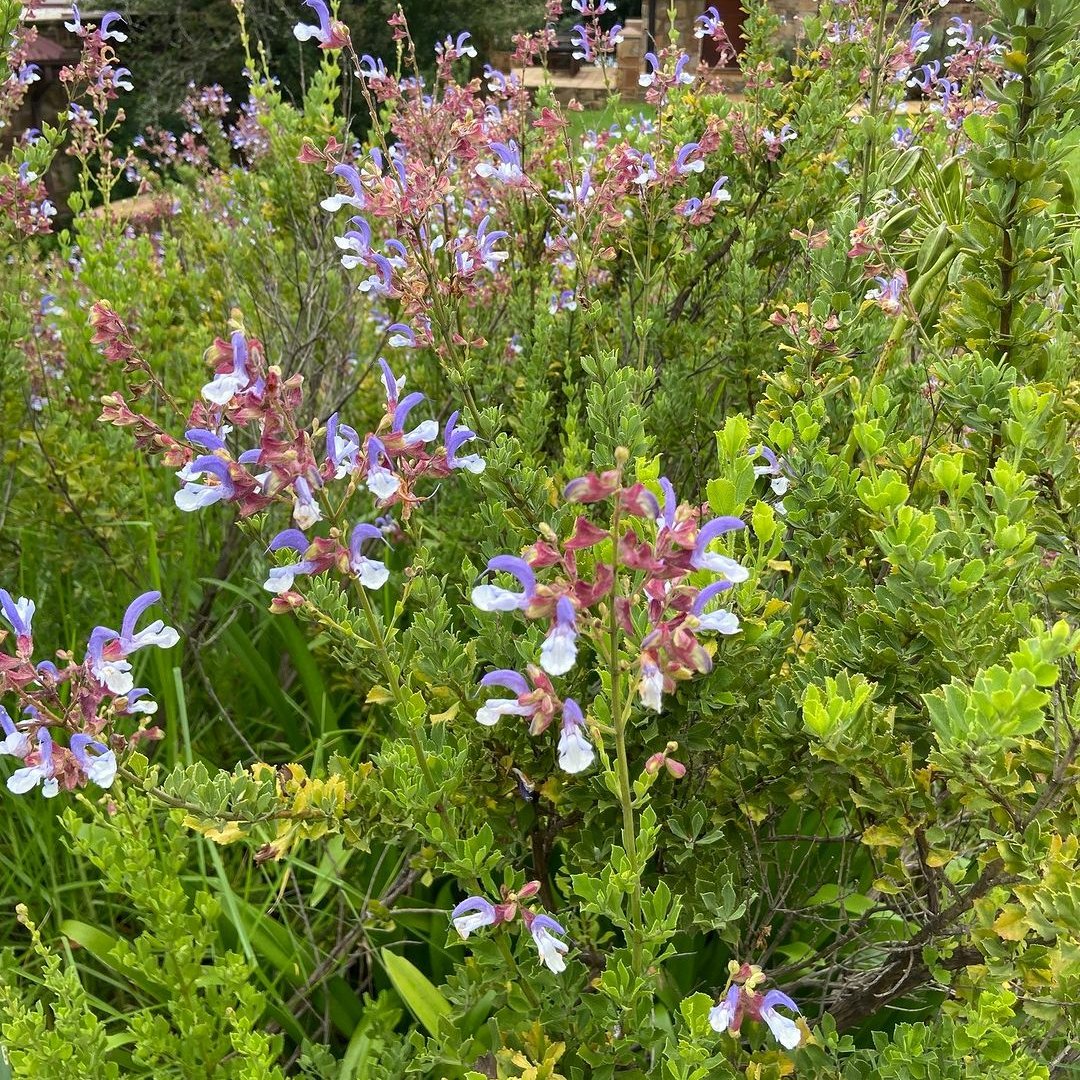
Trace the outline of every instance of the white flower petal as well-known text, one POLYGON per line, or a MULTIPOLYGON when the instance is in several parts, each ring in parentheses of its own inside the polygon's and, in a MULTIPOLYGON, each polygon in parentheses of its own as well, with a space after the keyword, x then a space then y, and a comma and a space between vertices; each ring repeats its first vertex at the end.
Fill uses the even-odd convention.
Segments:
POLYGON ((572 633, 567 632, 556 629, 546 638, 541 647, 540 664, 544 671, 552 675, 563 675, 572 669, 576 660, 577 651, 575 637, 572 633))
POLYGON ((511 591, 493 584, 483 584, 474 588, 471 595, 472 601, 475 606, 483 611, 498 612, 517 610, 522 606, 523 594, 511 591))
POLYGON ((560 768, 570 774, 576 774, 584 771, 592 765, 595 755, 594 748, 585 736, 580 727, 574 727, 569 730, 564 729, 560 737, 558 748, 558 760, 560 768))

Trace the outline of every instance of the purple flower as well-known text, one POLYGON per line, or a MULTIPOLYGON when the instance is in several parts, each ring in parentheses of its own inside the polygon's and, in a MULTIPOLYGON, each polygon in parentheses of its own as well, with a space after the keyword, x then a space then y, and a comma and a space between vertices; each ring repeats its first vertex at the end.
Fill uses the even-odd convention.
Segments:
POLYGON ((475 433, 465 426, 455 426, 460 413, 456 410, 450 417, 445 425, 443 434, 447 465, 451 469, 463 468, 474 474, 479 474, 483 472, 486 466, 484 459, 476 454, 470 454, 463 456, 458 456, 457 451, 465 442, 477 439, 475 433))
POLYGON ((125 76, 130 76, 132 72, 131 68, 112 68, 109 77, 109 84, 115 90, 125 90, 130 92, 135 89, 135 84, 125 76))
POLYGON ((403 434, 404 426, 409 412, 417 405, 425 400, 425 394, 418 392, 413 392, 400 401, 393 409, 392 426, 392 432, 403 435, 405 445, 430 442, 438 437, 439 431, 437 422, 433 420, 424 421, 408 434, 403 434))
POLYGON ((356 168, 347 164, 337 164, 333 170, 333 175, 343 177, 349 184, 352 189, 352 195, 336 193, 322 200, 319 205, 325 210, 334 214, 344 206, 349 206, 362 211, 366 204, 366 200, 360 176, 356 168))
POLYGON ((928 24, 923 20, 919 20, 913 25, 909 39, 908 48, 913 54, 918 55, 926 51, 930 46, 931 36, 928 28, 928 24))
POLYGON ((368 470, 365 484, 378 501, 385 502, 398 493, 401 483, 400 477, 390 468, 380 463, 384 459, 390 461, 382 441, 373 435, 369 435, 367 449, 368 470))
POLYGON ((522 154, 514 140, 510 139, 509 143, 491 143, 488 148, 500 160, 496 166, 484 161, 475 167, 474 173, 482 178, 499 180, 504 184, 516 184, 525 179, 525 175, 522 171, 522 154))
POLYGON ((99 27, 99 32, 103 40, 111 40, 121 43, 127 41, 127 34, 117 30, 110 29, 113 23, 124 21, 120 15, 114 11, 108 11, 102 18, 99 27))
POLYGON ((303 0, 304 4, 315 12, 319 20, 318 26, 308 24, 298 23, 294 26, 293 33, 297 41, 304 42, 314 39, 322 43, 328 42, 332 36, 332 29, 330 12, 323 0, 303 0))
POLYGON ((801 1033, 795 1021, 788 1017, 776 1012, 776 1006, 780 1005, 793 1011, 798 1014, 799 1010, 795 1002, 783 992, 774 989, 767 992, 760 1004, 760 1017, 766 1024, 778 1042, 787 1049, 793 1049, 798 1046, 801 1040, 801 1033))
POLYGON ((334 479, 342 479, 356 469, 358 455, 360 448, 360 439, 354 428, 339 422, 338 414, 334 412, 327 422, 327 456, 334 468, 334 479))
POLYGON ((494 273, 498 269, 499 263, 509 258, 509 253, 505 251, 496 251, 493 246, 499 241, 506 238, 509 234, 504 231, 498 230, 488 233, 486 228, 491 217, 485 216, 480 223, 476 236, 476 241, 481 262, 488 271, 494 273))
MULTIPOLYGON (((277 595, 282 595, 293 588, 295 577, 312 573, 317 569, 317 565, 313 560, 303 559, 295 563, 270 568, 263 588, 277 595)), ((308 540, 299 529, 288 529, 279 533, 271 540, 267 550, 275 552, 287 548, 305 554, 310 546, 308 540)))
POLYGON ((680 54, 675 67, 674 73, 675 83, 681 85, 691 85, 694 80, 694 75, 684 70, 690 61, 690 56, 685 52, 680 54))
POLYGON ((801 1041, 801 1032, 795 1020, 776 1012, 778 1005, 798 1013, 799 1009, 793 1000, 781 991, 771 990, 762 995, 733 984, 728 990, 723 1000, 710 1010, 709 1022, 713 1030, 737 1035, 743 1019, 747 1017, 765 1023, 778 1042, 786 1049, 795 1049, 801 1041))
POLYGON ((371 231, 370 226, 364 218, 355 216, 349 220, 357 228, 347 231, 344 236, 335 236, 335 244, 340 250, 353 253, 343 255, 340 260, 343 267, 350 270, 365 264, 371 253, 371 231))
POLYGON ((663 675, 656 663, 649 660, 644 660, 641 665, 641 672, 638 687, 639 695, 643 706, 657 712, 662 711, 663 675))
POLYGON ((452 60, 465 56, 476 58, 477 54, 475 47, 468 43, 472 35, 468 32, 460 32, 455 41, 449 34, 444 42, 436 45, 436 52, 441 53, 447 53, 452 60))
POLYGON ((549 304, 549 313, 553 315, 561 311, 576 311, 578 306, 575 292, 569 289, 565 289, 558 293, 553 295, 549 304))
POLYGON ((729 532, 745 528, 745 524, 739 518, 724 516, 712 520, 702 527, 698 534, 691 558, 691 565, 696 569, 708 570, 722 574, 730 581, 736 583, 746 581, 749 576, 749 571, 734 560, 726 556, 708 552, 707 548, 712 541, 729 532))
POLYGON ((519 699, 530 693, 529 685, 523 676, 513 670, 505 669, 498 669, 484 676, 479 683, 483 687, 499 686, 511 690, 516 696, 512 698, 491 698, 477 711, 476 721, 484 726, 494 726, 503 715, 515 715, 529 717, 535 714, 537 706, 533 704, 522 704, 519 699))
POLYGON ((572 29, 571 38, 571 44, 574 48, 573 58, 586 61, 590 63, 595 59, 588 38, 588 32, 582 24, 575 24, 572 29))
POLYGON ((357 72, 359 76, 366 79, 371 82, 379 81, 387 77, 387 70, 384 63, 381 58, 377 59, 368 54, 363 54, 357 72))
POLYGON ((378 361, 380 366, 387 399, 387 407, 391 412, 396 408, 400 393, 406 382, 406 376, 396 378, 384 358, 380 357, 378 361))
POLYGON ((158 711, 158 703, 147 697, 149 690, 145 688, 134 688, 125 695, 128 706, 126 712, 131 715, 137 714, 152 715, 158 711))
POLYGON ((535 594, 535 576, 530 566, 521 558, 503 555, 490 560, 486 569, 487 573, 503 572, 514 576, 522 586, 522 592, 515 592, 492 583, 486 583, 475 587, 472 591, 472 603, 483 611, 510 611, 526 608, 535 594))
POLYGON ((646 88, 651 87, 660 71, 661 65, 655 53, 650 51, 645 53, 644 59, 652 69, 639 75, 639 85, 646 88))
POLYGON ((47 728, 43 727, 37 731, 38 748, 36 764, 17 769, 7 780, 8 789, 13 793, 20 794, 26 793, 41 783, 43 797, 52 798, 58 794, 59 784, 54 775, 52 738, 47 728))
POLYGON ((133 690, 133 679, 127 657, 142 648, 154 645, 164 649, 172 648, 179 641, 179 634, 174 628, 166 627, 162 620, 155 620, 140 632, 135 629, 138 620, 147 609, 161 599, 160 592, 150 591, 140 595, 125 610, 120 633, 100 625, 93 630, 88 644, 87 664, 94 677, 114 695, 123 696, 133 690))
POLYGON ((567 969, 564 957, 570 947, 564 942, 552 935, 556 934, 565 935, 566 931, 558 922, 546 915, 533 915, 525 910, 523 915, 539 954, 541 961, 556 975, 567 969))
POLYGON ((895 316, 900 314, 903 306, 902 298, 907 288, 908 280, 904 269, 899 269, 890 277, 877 276, 873 279, 879 287, 869 290, 865 295, 865 299, 875 302, 887 315, 895 316))
POLYGON ((375 539, 385 543, 385 539, 378 526, 362 523, 355 526, 350 537, 350 567, 357 576, 362 586, 368 589, 377 590, 385 584, 389 576, 389 569, 384 563, 368 558, 361 553, 364 540, 375 539))
POLYGON ((0 744, 0 754, 12 756, 23 759, 30 753, 30 740, 28 734, 19 730, 4 707, 0 704, 0 727, 4 731, 5 738, 0 744))
POLYGON ((394 293, 393 276, 393 266, 387 258, 377 253, 369 253, 368 258, 374 267, 374 272, 361 282, 358 287, 359 291, 383 297, 391 297, 394 293))
POLYGON ((148 591, 136 598, 128 607, 123 618, 119 640, 123 655, 127 656, 144 647, 155 646, 165 649, 171 648, 179 642, 179 634, 174 628, 168 627, 159 619, 152 622, 141 631, 136 632, 135 627, 142 614, 151 606, 160 601, 162 593, 155 591, 148 591))
POLYGON ((104 789, 111 787, 115 779, 117 768, 115 753, 105 744, 85 734, 79 733, 71 736, 69 744, 73 756, 88 780, 104 789))
POLYGON ((651 154, 647 153, 642 153, 639 157, 637 166, 638 170, 637 174, 631 178, 632 182, 642 187, 658 179, 655 161, 651 154))
POLYGON ((497 924, 500 920, 495 906, 482 897, 472 896, 462 901, 454 907, 450 915, 456 930, 463 939, 467 939, 472 932, 483 927, 497 924))
POLYGON ((739 619, 734 613, 721 608, 704 615, 705 608, 718 594, 731 588, 733 584, 728 579, 710 585, 701 590, 692 606, 692 613, 698 621, 698 629, 711 631, 726 635, 733 635, 739 631, 739 619))
POLYGON ((296 526, 302 530, 310 528, 322 519, 321 511, 315 499, 309 482, 303 477, 298 477, 293 483, 294 501, 292 516, 296 526))
POLYGON ((122 654, 113 646, 117 639, 116 632, 109 628, 100 626, 94 629, 89 640, 87 656, 90 671, 101 685, 105 686, 114 695, 123 696, 133 688, 134 682, 131 672, 131 664, 124 659, 122 654))
POLYGON ((575 662, 577 653, 576 640, 577 636, 576 613, 573 603, 568 597, 562 595, 556 603, 555 617, 550 630, 541 648, 540 666, 550 675, 562 675, 571 670, 575 662))
POLYGON ((250 378, 247 368, 248 353, 246 340, 241 332, 237 331, 232 334, 233 370, 216 375, 214 379, 202 388, 202 395, 207 401, 220 406, 228 404, 235 395, 249 386, 250 378))
POLYGON ((730 1031, 738 1011, 740 995, 740 987, 732 984, 723 1000, 713 1007, 708 1014, 708 1020, 713 1030, 719 1033, 730 1031))
POLYGON ((16 636, 16 643, 19 651, 28 655, 32 647, 32 621, 36 608, 34 601, 24 597, 14 600, 6 590, 0 589, 0 614, 10 625, 16 636))
POLYGON ((81 17, 78 6, 74 4, 72 5, 73 21, 64 23, 65 29, 72 33, 81 33, 82 28, 81 17))
POLYGON ((229 474, 228 464, 220 458, 213 455, 204 455, 196 459, 180 471, 177 475, 184 482, 183 487, 173 495, 175 504, 181 511, 189 512, 204 508, 217 502, 231 498, 235 491, 235 486, 229 474), (196 478, 205 476, 212 477, 217 483, 197 483, 196 478))
MULTIPOLYGON (((224 439, 220 434, 206 429, 194 428, 185 431, 184 436, 187 441, 209 452, 222 451, 226 450, 226 444, 224 439)), ((227 433, 230 429, 227 427, 222 430, 227 433)))
POLYGON ((675 171, 681 175, 704 172, 705 166, 704 160, 700 157, 693 161, 688 163, 688 159, 700 150, 699 142, 691 142, 682 146, 678 152, 675 163, 675 171))
POLYGON ((953 16, 950 20, 950 28, 948 32, 947 44, 951 47, 971 48, 974 44, 974 28, 971 22, 967 22, 958 16, 953 16))
POLYGON ((558 762, 561 769, 570 774, 577 774, 589 768, 594 760, 595 752, 585 733, 584 719, 580 708, 574 699, 568 697, 563 704, 563 719, 558 746, 558 762))
POLYGON ((695 37, 701 39, 707 36, 711 36, 723 29, 723 22, 716 7, 711 5, 705 12, 694 20, 696 24, 694 32, 695 37))
POLYGON ((754 477, 768 476, 772 477, 770 484, 773 493, 780 497, 786 494, 790 485, 790 481, 784 473, 782 464, 773 451, 764 445, 760 445, 751 449, 750 456, 755 459, 759 457, 765 458, 767 465, 754 465, 754 477))
POLYGON ((937 80, 941 65, 939 61, 935 60, 930 64, 923 64, 917 74, 913 74, 907 81, 908 87, 916 87, 925 93, 929 92, 937 80))
POLYGON ((726 189, 726 185, 729 178, 727 175, 721 175, 714 184, 710 192, 709 199, 715 202, 725 202, 730 201, 731 197, 730 193, 726 189))
POLYGON ((395 323, 386 328, 389 335, 387 344, 394 348, 416 347, 416 334, 407 324, 395 323))

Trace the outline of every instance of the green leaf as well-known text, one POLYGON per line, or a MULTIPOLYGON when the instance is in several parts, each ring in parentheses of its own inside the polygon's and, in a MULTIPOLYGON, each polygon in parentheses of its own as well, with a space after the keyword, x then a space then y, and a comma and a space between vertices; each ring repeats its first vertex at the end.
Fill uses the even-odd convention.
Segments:
POLYGON ((387 948, 383 948, 380 953, 383 964, 394 988, 405 1003, 430 1034, 436 1035, 440 1018, 450 1016, 451 1007, 437 988, 408 960, 392 952, 387 948))

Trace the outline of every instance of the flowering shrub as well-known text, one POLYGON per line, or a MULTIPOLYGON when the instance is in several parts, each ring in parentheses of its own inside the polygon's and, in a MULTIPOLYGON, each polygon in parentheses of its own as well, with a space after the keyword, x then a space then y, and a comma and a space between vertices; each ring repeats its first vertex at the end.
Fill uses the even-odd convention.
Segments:
MULTIPOLYGON (((1077 300, 1071 129, 1080 86, 1073 4, 996 2, 986 25, 953 18, 933 60, 931 12, 842 2, 805 20, 791 60, 781 59, 768 4, 748 6, 742 100, 726 98, 673 40, 648 51, 640 78, 644 106, 616 106, 596 128, 544 88, 529 97, 522 68, 554 45, 555 0, 544 29, 515 38, 514 69, 470 77, 478 48, 463 30, 419 58, 402 14, 390 16, 397 56, 358 53, 341 10, 307 0, 294 36, 316 69, 303 102, 287 106, 242 29, 251 92, 236 112, 220 88, 194 88, 181 111, 187 131, 151 133, 119 151, 114 98, 139 76, 118 66, 116 16, 72 18, 90 104, 69 118, 82 184, 71 229, 41 247, 42 215, 9 215, 18 328, 4 344, 3 435, 12 566, 0 592, 0 751, 19 759, 8 775, 18 921, 0 965, 0 1039, 14 1076, 780 1077, 1059 1076, 1078 1060, 1077 763, 1077 300), (121 172, 143 186, 153 220, 125 223, 112 196, 121 172), (338 108, 354 94, 366 106, 365 137, 355 143, 338 108)), ((602 65, 620 43, 607 3, 573 0, 577 59, 602 65)), ((695 22, 722 58, 733 47, 716 8, 695 22)), ((19 30, 6 95, 28 80, 19 30)), ((27 180, 13 148, 7 182, 27 180)))

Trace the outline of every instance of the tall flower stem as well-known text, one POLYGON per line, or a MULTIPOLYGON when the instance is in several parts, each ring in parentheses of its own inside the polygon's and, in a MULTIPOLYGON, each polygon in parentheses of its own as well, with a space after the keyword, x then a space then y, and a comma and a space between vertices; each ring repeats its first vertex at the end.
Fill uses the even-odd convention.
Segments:
POLYGON ((641 973, 641 937, 640 933, 641 899, 640 867, 638 861, 636 827, 626 746, 626 727, 628 711, 623 700, 623 687, 619 642, 619 628, 616 609, 619 564, 618 553, 620 514, 620 505, 616 498, 612 521, 612 537, 613 547, 612 564, 613 578, 609 608, 609 655, 611 682, 611 716, 615 734, 616 752, 616 766, 622 815, 622 841, 634 874, 629 925, 629 936, 635 973, 641 973))

